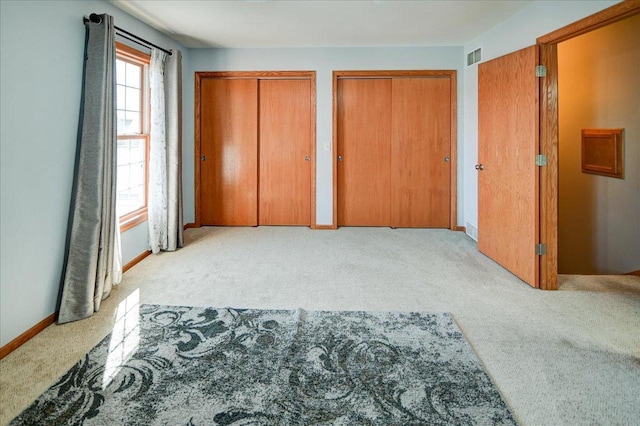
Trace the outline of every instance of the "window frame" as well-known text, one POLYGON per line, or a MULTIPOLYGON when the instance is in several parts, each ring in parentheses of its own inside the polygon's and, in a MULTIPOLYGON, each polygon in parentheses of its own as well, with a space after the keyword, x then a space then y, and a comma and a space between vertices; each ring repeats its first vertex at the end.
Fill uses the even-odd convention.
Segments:
POLYGON ((117 140, 143 139, 145 143, 145 169, 144 173, 145 179, 144 206, 123 215, 119 216, 120 232, 124 232, 148 220, 148 199, 149 177, 149 159, 150 137, 149 133, 150 115, 150 100, 149 77, 148 72, 150 61, 150 55, 133 48, 120 42, 116 42, 116 59, 136 65, 141 66, 143 70, 141 85, 141 98, 140 102, 141 108, 141 134, 117 134, 117 140))

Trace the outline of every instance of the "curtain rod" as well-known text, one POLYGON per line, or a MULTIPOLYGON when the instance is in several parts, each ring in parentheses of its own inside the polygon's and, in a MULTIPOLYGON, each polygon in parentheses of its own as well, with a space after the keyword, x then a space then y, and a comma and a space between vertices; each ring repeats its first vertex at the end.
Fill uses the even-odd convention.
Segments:
MULTIPOLYGON (((120 36, 143 46, 148 47, 153 47, 158 49, 166 53, 171 56, 172 52, 146 40, 136 35, 117 26, 114 26, 116 31, 118 32, 120 36)), ((95 23, 99 23, 103 20, 98 14, 93 13, 88 17, 90 18, 84 17, 82 22, 86 23, 90 21, 95 23)))

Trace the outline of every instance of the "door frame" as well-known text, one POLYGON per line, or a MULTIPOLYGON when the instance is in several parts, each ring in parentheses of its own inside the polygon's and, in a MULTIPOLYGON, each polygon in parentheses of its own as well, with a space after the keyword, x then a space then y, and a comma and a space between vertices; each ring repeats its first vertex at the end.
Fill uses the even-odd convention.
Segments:
POLYGON ((450 131, 451 139, 450 144, 451 148, 450 159, 451 168, 450 175, 450 230, 461 230, 457 225, 457 70, 364 70, 362 71, 333 71, 332 98, 333 129, 332 144, 332 155, 333 197, 333 224, 330 229, 337 229, 338 196, 337 191, 337 159, 336 155, 337 149, 338 125, 337 121, 338 97, 338 80, 350 78, 382 78, 405 77, 416 77, 449 78, 451 83, 451 97, 450 101, 451 109, 451 127, 450 131))
POLYGON ((195 98, 194 147, 194 155, 195 171, 194 175, 195 193, 195 220, 194 227, 201 227, 201 170, 200 163, 202 142, 201 137, 201 88, 202 80, 211 78, 220 79, 255 79, 259 80, 288 79, 296 79, 309 80, 311 87, 311 103, 310 107, 311 121, 311 147, 310 202, 310 216, 309 221, 311 229, 316 229, 316 109, 316 71, 202 71, 195 73, 195 98))
POLYGON ((540 167, 540 241, 546 244, 547 248, 546 255, 542 255, 540 261, 540 288, 547 290, 558 290, 558 188, 559 184, 558 175, 559 164, 558 81, 558 63, 557 44, 640 13, 640 0, 627 0, 612 6, 538 38, 537 45, 541 65, 546 65, 547 71, 546 77, 541 78, 540 87, 540 140, 539 153, 547 155, 547 167, 540 167))

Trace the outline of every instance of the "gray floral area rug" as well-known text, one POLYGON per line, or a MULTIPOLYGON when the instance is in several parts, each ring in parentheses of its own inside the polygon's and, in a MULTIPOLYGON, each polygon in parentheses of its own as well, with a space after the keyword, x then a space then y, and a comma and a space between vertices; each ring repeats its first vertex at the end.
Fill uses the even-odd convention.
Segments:
POLYGON ((142 305, 121 315, 110 334, 10 424, 17 425, 413 425, 512 425, 517 423, 449 314, 303 311, 223 309, 151 305, 142 305))

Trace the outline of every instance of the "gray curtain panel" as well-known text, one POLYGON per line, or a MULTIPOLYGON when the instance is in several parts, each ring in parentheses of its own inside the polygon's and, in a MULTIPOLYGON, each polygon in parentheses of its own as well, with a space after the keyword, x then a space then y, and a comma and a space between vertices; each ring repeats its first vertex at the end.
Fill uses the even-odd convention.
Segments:
POLYGON ((119 281, 121 275, 120 262, 120 251, 116 215, 116 161, 115 64, 115 32, 113 18, 104 14, 100 23, 86 22, 85 61, 76 160, 67 242, 67 251, 63 271, 59 304, 58 324, 87 318, 99 310, 101 301, 109 295, 113 285, 119 281))
POLYGON ((174 250, 183 246, 183 198, 182 175, 182 53, 178 50, 172 50, 172 55, 168 57, 165 63, 165 102, 167 151, 167 175, 168 185, 167 189, 168 207, 168 243, 167 250, 174 250))
POLYGON ((180 50, 172 50, 172 55, 168 56, 154 50, 152 54, 151 74, 152 91, 163 90, 162 94, 152 94, 151 114, 152 118, 149 172, 149 224, 150 247, 153 254, 162 251, 173 251, 183 246, 183 211, 182 188, 182 96, 182 59, 180 50), (160 74, 164 75, 162 81, 154 81, 160 74), (154 100, 163 104, 153 105, 154 100), (162 64, 162 70, 158 69, 162 64))

